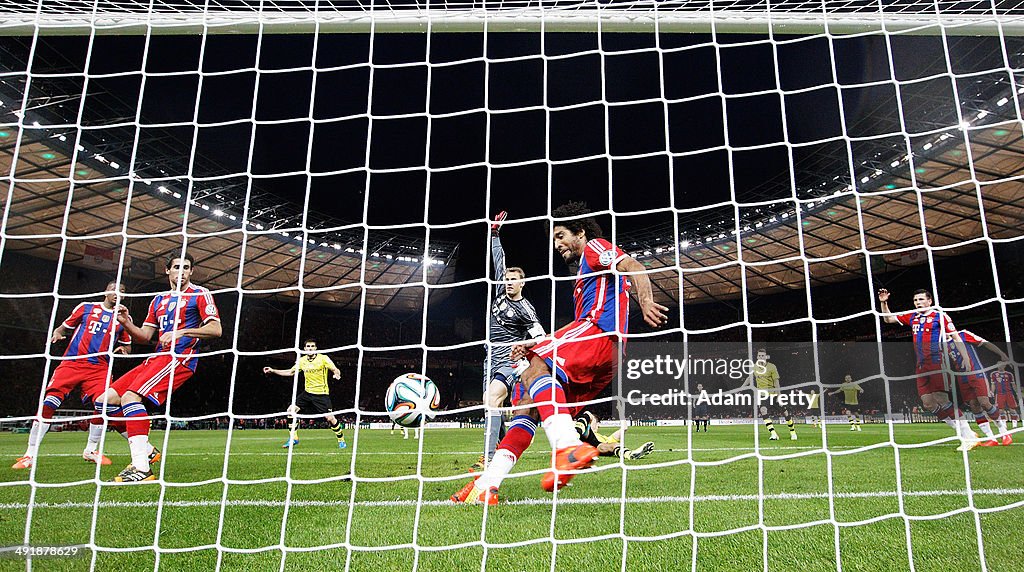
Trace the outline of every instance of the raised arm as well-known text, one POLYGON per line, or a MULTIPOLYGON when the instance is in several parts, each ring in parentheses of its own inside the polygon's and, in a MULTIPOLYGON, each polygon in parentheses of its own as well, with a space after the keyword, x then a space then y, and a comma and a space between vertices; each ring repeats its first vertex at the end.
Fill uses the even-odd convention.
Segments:
POLYGON ((504 251, 499 237, 501 224, 507 217, 506 211, 502 211, 493 218, 496 222, 491 225, 491 251, 493 264, 495 284, 495 294, 497 298, 505 292, 505 277, 506 267, 504 251))
POLYGON ((667 314, 668 308, 655 302, 653 298, 653 292, 649 276, 645 273, 646 267, 630 256, 624 256, 616 266, 616 270, 629 276, 635 290, 638 302, 641 308, 644 321, 653 327, 659 327, 668 322, 667 314))
POLYGON ((881 316, 884 322, 892 324, 899 323, 896 314, 892 313, 888 305, 888 301, 890 294, 885 288, 878 290, 878 300, 879 298, 881 316))
POLYGON ((296 369, 294 365, 292 368, 285 370, 280 370, 269 367, 263 367, 263 374, 272 374, 284 377, 293 377, 296 369))
POLYGON ((126 306, 118 306, 117 319, 118 321, 134 342, 152 345, 154 335, 157 331, 156 327, 149 324, 145 324, 141 327, 136 326, 132 320, 126 306))

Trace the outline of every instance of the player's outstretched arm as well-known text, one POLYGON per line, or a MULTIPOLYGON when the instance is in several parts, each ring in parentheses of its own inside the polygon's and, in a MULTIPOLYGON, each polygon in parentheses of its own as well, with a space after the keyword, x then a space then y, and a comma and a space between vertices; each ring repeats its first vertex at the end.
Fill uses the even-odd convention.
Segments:
POLYGON ((332 372, 333 379, 337 380, 341 380, 341 374, 340 370, 334 363, 330 358, 325 355, 324 356, 328 369, 332 372))
POLYGON ((1011 360, 1007 354, 1000 348, 996 345, 986 340, 981 343, 980 347, 984 348, 998 355, 1000 359, 1000 369, 1005 369, 1011 360))
POLYGON ((668 308, 655 302, 653 298, 653 292, 649 276, 645 272, 646 268, 632 257, 626 255, 616 266, 616 270, 622 273, 629 274, 631 282, 635 286, 638 302, 641 308, 644 321, 652 327, 660 327, 669 321, 666 313, 668 308))
POLYGON ((65 339, 68 330, 61 324, 56 327, 51 334, 50 341, 51 344, 65 339))
POLYGON ((221 337, 222 333, 222 327, 219 320, 210 320, 198 328, 186 328, 179 330, 164 332, 160 337, 160 343, 166 345, 173 344, 177 338, 186 337, 184 336, 200 339, 213 339, 221 337))
POLYGON ((263 374, 272 374, 284 377, 292 377, 295 372, 295 368, 293 367, 287 370, 280 370, 269 367, 263 367, 263 374))
POLYGON ((890 294, 885 288, 878 290, 878 297, 883 321, 887 323, 894 324, 899 323, 896 315, 892 313, 888 305, 890 294))
POLYGON ((130 316, 127 307, 123 306, 118 306, 117 319, 120 324, 129 335, 133 342, 148 344, 153 345, 153 337, 157 330, 155 326, 144 324, 141 328, 135 325, 130 316))

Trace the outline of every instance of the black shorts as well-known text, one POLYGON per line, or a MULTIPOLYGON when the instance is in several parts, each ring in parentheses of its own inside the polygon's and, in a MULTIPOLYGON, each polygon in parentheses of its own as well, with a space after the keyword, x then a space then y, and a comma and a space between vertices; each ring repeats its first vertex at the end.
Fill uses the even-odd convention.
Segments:
POLYGON ((295 404, 298 408, 300 413, 307 414, 316 413, 320 414, 331 413, 333 409, 329 394, 311 394, 302 390, 297 396, 295 404))
POLYGON ((844 408, 852 414, 860 414, 861 404, 844 404, 844 408))

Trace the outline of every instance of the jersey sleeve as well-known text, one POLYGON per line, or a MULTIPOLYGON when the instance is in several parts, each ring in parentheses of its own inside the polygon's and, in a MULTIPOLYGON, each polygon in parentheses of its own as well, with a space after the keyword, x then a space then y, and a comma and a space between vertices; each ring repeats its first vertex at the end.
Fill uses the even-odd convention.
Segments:
POLYGON ((966 343, 974 345, 979 345, 987 342, 986 340, 967 330, 960 331, 961 339, 966 343))
POLYGON ((527 310, 528 316, 532 321, 532 322, 527 331, 530 339, 534 339, 546 336, 544 328, 540 323, 535 309, 529 301, 524 299, 524 306, 527 310))
POLYGON ((505 286, 504 282, 506 269, 505 256, 503 248, 499 237, 493 236, 491 240, 491 250, 494 272, 496 296, 501 296, 504 292, 505 286))
POLYGON ((123 345, 130 345, 132 342, 130 335, 127 330, 127 329, 122 326, 118 325, 117 328, 117 343, 123 345))
POLYGON ((896 314, 895 318, 899 324, 906 326, 910 326, 912 322, 913 318, 913 313, 908 312, 906 313, 896 314))
POLYGON ((328 370, 332 370, 337 369, 336 365, 334 363, 328 356, 321 354, 324 360, 325 366, 326 366, 328 370))
POLYGON ((597 238, 592 240, 587 243, 584 249, 584 257, 589 267, 594 271, 600 271, 614 268, 627 254, 619 248, 602 238, 597 238))
POLYGON ((940 313, 940 321, 943 332, 946 334, 947 339, 952 339, 952 334, 957 333, 957 329, 950 318, 944 313, 940 313))
POLYGON ((157 303, 159 298, 159 295, 152 300, 148 310, 147 316, 142 326, 150 326, 159 329, 159 323, 156 314, 157 303))
POLYGON ((201 319, 203 324, 205 324, 210 321, 219 321, 219 313, 212 295, 205 288, 202 294, 198 301, 198 305, 201 319))
POLYGON ((81 323, 84 313, 85 303, 79 303, 68 317, 62 324, 63 327, 70 329, 74 329, 81 323))

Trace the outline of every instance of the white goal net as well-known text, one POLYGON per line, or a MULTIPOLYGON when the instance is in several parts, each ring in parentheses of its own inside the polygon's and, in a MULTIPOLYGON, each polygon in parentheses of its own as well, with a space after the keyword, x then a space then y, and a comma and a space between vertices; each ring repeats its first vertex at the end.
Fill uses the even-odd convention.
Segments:
MULTIPOLYGON (((720 569, 901 570, 1016 569, 1024 493, 1019 475, 1020 358, 1024 319, 1024 121, 1024 8, 1013 2, 726 1, 598 2, 104 1, 0 0, 0 380, 0 448, 15 466, 0 468, 0 560, 17 569, 278 569, 413 570, 720 569), (606 239, 635 261, 623 359, 606 390, 580 394, 581 437, 607 453, 554 495, 537 487, 552 461, 551 422, 526 421, 511 401, 489 408, 485 386, 497 367, 486 356, 511 345, 494 331, 510 294, 501 268, 517 269, 544 332, 557 332, 595 302, 551 245, 561 205, 584 203, 606 239), (494 472, 485 435, 499 410, 509 431, 539 433, 500 485, 497 505, 467 506, 451 501, 477 460, 494 472), (384 395, 393 379, 411 371, 431 378, 441 394, 441 409, 425 426, 405 432, 388 419, 384 395), (130 354, 114 353, 118 304, 145 333, 164 328, 158 314, 200 301, 182 323, 199 341, 168 353, 135 337, 130 354), (99 394, 138 365, 182 360, 133 387, 143 401, 94 409, 99 394), (195 298, 174 294, 184 254, 190 257, 195 298), (649 294, 669 318, 659 328, 647 324, 639 299, 649 294), (140 463, 149 463, 151 482, 111 482, 140 463), (188 379, 172 393, 159 383, 171 370, 188 379), (89 369, 103 379, 97 391, 78 384, 89 369), (102 304, 112 282, 125 288, 109 307, 102 304)), ((604 330, 625 329, 625 312, 604 330)))

